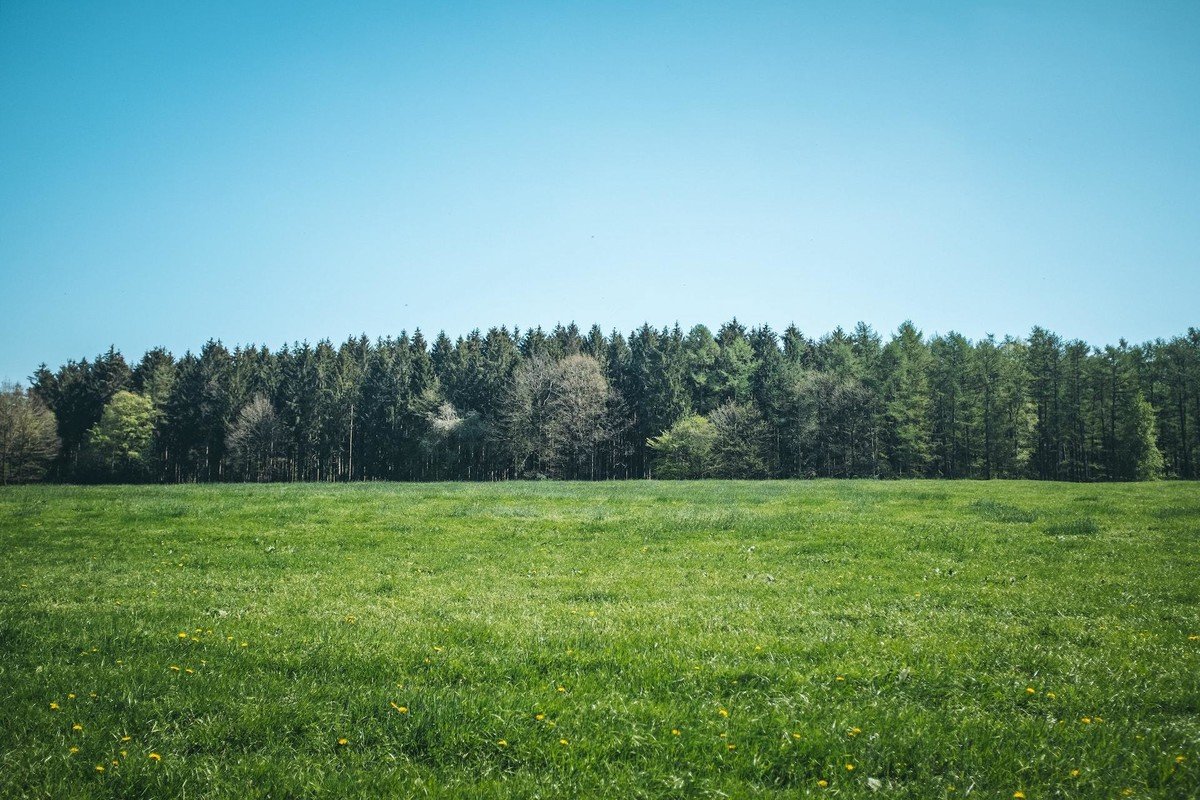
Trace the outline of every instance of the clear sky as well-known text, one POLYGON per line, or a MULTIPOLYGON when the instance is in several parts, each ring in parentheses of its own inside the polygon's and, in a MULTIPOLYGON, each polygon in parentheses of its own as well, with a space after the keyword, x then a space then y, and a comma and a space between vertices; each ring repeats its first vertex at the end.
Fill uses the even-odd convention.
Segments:
POLYGON ((270 344, 412 330, 458 334, 477 326, 599 322, 625 331, 640 323, 795 323, 812 335, 864 320, 886 334, 907 317, 927 332, 1023 334, 1035 323, 1096 344, 1170 336, 1200 324, 1200 2, 889 3, 526 3, 74 2, 0 1, 0 378, 23 379, 40 363, 90 356, 114 344, 133 361, 149 346, 196 350, 207 338, 270 344))

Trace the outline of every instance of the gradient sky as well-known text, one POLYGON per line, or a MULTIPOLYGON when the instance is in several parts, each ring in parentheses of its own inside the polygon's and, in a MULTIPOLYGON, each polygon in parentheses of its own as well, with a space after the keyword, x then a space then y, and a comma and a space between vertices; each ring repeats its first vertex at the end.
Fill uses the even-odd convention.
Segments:
POLYGON ((412 330, 461 334, 478 327, 576 322, 629 329, 640 323, 795 323, 812 335, 864 320, 886 334, 908 317, 926 332, 1025 334, 1034 323, 1098 344, 1175 335, 1200 322, 1200 2, 1179 3, 669 3, 69 3, 5 0, 0 5, 0 378, 24 379, 42 360, 54 365, 117 345, 133 361, 149 346, 196 350, 207 338, 270 344, 412 330))

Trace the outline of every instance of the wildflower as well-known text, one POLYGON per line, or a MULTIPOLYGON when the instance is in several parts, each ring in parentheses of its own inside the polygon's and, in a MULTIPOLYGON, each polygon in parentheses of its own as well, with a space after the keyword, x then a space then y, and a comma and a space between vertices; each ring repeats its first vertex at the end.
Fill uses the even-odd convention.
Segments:
POLYGON ((96 765, 95 767, 95 771, 99 773, 104 773, 106 768, 102 765, 96 765))
POLYGON ((835 681, 840 682, 844 682, 845 680, 844 676, 840 675, 836 676, 835 681))
POLYGON ((1083 724, 1091 724, 1092 722, 1091 716, 1090 718, 1086 716, 1080 719, 1083 724))
POLYGON ((122 758, 127 758, 128 756, 128 751, 126 750, 122 750, 121 749, 120 754, 122 758))
POLYGON ((855 765, 852 763, 846 763, 845 767, 847 771, 852 771, 855 769, 855 765))
POLYGON ((540 721, 544 720, 546 714, 542 713, 538 713, 536 714, 535 715, 535 720, 540 721))
POLYGON ((1080 770, 1076 768, 1077 769, 1072 769, 1069 773, 1071 777, 1078 777, 1080 774, 1080 770))
POLYGON ((852 737, 856 736, 862 732, 861 728, 857 727, 852 727, 848 732, 848 736, 852 737))
POLYGON ((1135 791, 1131 788, 1127 787, 1122 790, 1122 795, 1127 797, 1133 795, 1135 791))
POLYGON ((67 696, 68 699, 75 699, 76 697, 77 696, 73 693, 69 693, 67 696))
POLYGON ((349 742, 347 738, 339 738, 336 743, 340 746, 344 746, 348 745, 349 742))
POLYGON ((147 756, 151 760, 157 762, 161 761, 161 755, 156 752, 152 752, 147 756))
POLYGON ((79 747, 75 746, 73 746, 69 748, 69 753, 74 754, 78 753, 79 751, 79 747))
POLYGON ((560 745, 565 746, 569 744, 568 740, 562 737, 559 741, 560 745))
POLYGON ((1017 800, 1023 800, 1026 796, 1022 791, 1018 790, 1018 791, 1014 792, 1013 797, 1017 800))
POLYGON ((1053 692, 1047 692, 1046 695, 1047 698, 1052 700, 1056 698, 1056 694, 1053 692))
POLYGON ((798 732, 793 732, 791 735, 794 740, 799 740, 802 738, 802 734, 798 732))
POLYGON ((126 735, 121 737, 120 741, 122 742, 126 742, 131 741, 132 736, 126 735))
POLYGON ((817 782, 817 786, 821 788, 824 788, 828 786, 828 782, 827 781, 823 779, 819 779, 817 782))
POLYGON ((111 762, 112 766, 119 766, 119 760, 115 759, 114 758, 111 762))
POLYGON ((723 717, 727 717, 730 715, 729 714, 728 710, 724 708, 720 708, 718 711, 719 715, 723 717))
POLYGON ((248 647, 248 643, 244 641, 240 643, 240 647, 244 648, 248 647))
POLYGON ((169 668, 171 671, 178 672, 180 671, 180 667, 176 665, 171 665, 169 668))
POLYGON ((95 699, 98 697, 97 693, 93 692, 89 694, 90 698, 95 699))
POLYGON ((444 651, 444 647, 440 646, 434 646, 433 649, 435 652, 440 653, 444 651))
POLYGON ((1200 641, 1200 635, 1189 635, 1188 639, 1190 640, 1188 641, 1200 641))
POLYGON ((188 633, 186 632, 179 632, 177 637, 181 640, 186 640, 188 637, 188 633))
POLYGON ((1029 686, 1031 687, 1026 687, 1025 691, 1027 695, 1032 695, 1036 694, 1036 690, 1033 687, 1029 686))
POLYGON ((731 743, 727 745, 727 750, 732 751, 736 749, 736 745, 731 743))
POLYGON ((565 693, 566 689, 562 686, 558 686, 557 688, 557 692, 560 693, 565 693))
POLYGON ((1186 759, 1184 755, 1178 755, 1175 759, 1175 763, 1180 764, 1184 763, 1186 759))
POLYGON ((184 670, 186 674, 194 674, 194 670, 190 668, 187 668, 184 670))
POLYGON ((81 724, 75 723, 77 724, 73 724, 72 729, 74 731, 83 731, 83 727, 81 724))
POLYGON ((56 702, 50 702, 49 705, 50 710, 55 711, 59 710, 60 708, 59 704, 56 702))

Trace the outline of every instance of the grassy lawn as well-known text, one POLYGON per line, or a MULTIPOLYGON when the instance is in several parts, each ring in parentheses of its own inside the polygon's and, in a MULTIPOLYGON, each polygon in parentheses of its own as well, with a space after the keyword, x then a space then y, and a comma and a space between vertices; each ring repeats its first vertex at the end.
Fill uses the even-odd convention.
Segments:
POLYGON ((816 481, 6 488, 0 497, 0 795, 42 797, 747 797, 1084 798, 1200 796, 1200 486, 1190 484, 1076 485, 1031 483, 816 481))

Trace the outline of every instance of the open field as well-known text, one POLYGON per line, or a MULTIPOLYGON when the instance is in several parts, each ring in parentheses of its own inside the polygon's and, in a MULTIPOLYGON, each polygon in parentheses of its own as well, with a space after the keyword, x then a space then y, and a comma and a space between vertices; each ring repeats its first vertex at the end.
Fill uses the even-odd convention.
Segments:
POLYGON ((779 796, 949 798, 1197 797, 1200 793, 1200 487, 1193 484, 1075 485, 1029 482, 821 482, 573 483, 6 488, 0 496, 0 796, 72 797, 443 796, 480 797, 779 796))

